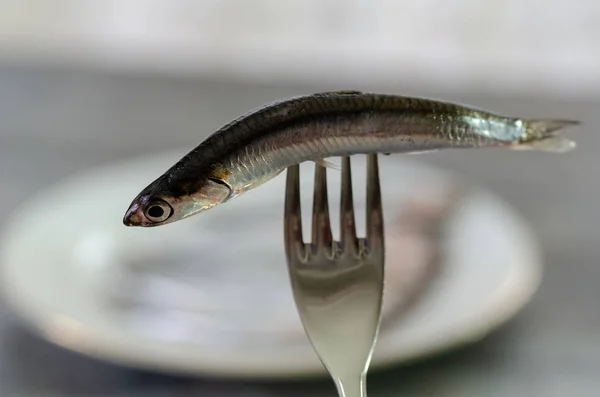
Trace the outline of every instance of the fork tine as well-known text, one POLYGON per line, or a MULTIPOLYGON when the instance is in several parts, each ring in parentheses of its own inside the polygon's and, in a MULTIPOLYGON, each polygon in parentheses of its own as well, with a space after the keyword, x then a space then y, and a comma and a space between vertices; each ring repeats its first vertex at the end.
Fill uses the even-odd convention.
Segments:
POLYGON ((287 168, 284 214, 284 239, 286 255, 289 261, 295 262, 304 258, 304 249, 302 224, 301 215, 300 192, 299 179, 299 165, 294 165, 287 168))
POLYGON ((356 233, 354 207, 352 186, 351 167, 351 161, 349 156, 347 156, 342 158, 342 178, 341 193, 340 216, 340 231, 341 243, 344 253, 353 255, 358 252, 357 237, 356 233))
POLYGON ((367 171, 367 239, 369 246, 370 255, 383 256, 384 252, 384 230, 381 195, 377 154, 368 154, 367 171))
MULTIPOLYGON (((343 158, 341 226, 343 239, 355 238, 356 255, 348 255, 349 249, 339 252, 339 241, 333 241, 330 224, 327 189, 326 170, 324 166, 316 165, 313 202, 312 235, 312 245, 302 244, 303 260, 299 261, 297 257, 288 258, 288 267, 295 302, 307 336, 315 351, 335 382, 340 396, 366 396, 366 376, 380 324, 384 274, 383 235, 380 193, 376 157, 369 159, 367 189, 369 210, 378 213, 368 218, 368 234, 366 239, 356 239, 352 201, 350 158, 343 158), (359 255, 357 250, 372 246, 372 254, 359 255)), ((297 170, 289 169, 286 196, 286 250, 293 253, 293 248, 298 246, 291 236, 300 228, 300 221, 293 227, 296 222, 290 214, 296 214, 299 206, 297 176, 297 170)))
POLYGON ((312 243, 316 245, 317 252, 327 251, 331 247, 332 239, 332 235, 330 223, 328 200, 326 168, 316 163, 315 168, 315 177, 313 203, 312 230, 312 243))

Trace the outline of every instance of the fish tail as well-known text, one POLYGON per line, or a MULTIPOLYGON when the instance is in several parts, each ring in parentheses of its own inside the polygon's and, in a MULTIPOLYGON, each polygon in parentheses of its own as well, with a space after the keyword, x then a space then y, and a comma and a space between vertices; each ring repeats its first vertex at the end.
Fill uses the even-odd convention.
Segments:
POLYGON ((531 150, 562 153, 573 150, 576 146, 575 142, 562 136, 566 128, 582 124, 578 121, 562 119, 529 119, 523 121, 525 128, 525 135, 515 144, 511 148, 515 150, 531 150))

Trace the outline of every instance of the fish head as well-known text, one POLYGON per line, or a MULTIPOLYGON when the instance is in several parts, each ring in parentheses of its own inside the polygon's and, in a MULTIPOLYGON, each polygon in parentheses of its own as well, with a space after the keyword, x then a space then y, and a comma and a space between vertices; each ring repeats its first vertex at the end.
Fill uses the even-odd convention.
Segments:
POLYGON ((232 189, 225 181, 212 177, 201 177, 188 181, 184 181, 177 178, 159 178, 140 193, 129 206, 123 219, 123 223, 127 226, 153 227, 175 222, 214 207, 228 200, 232 194, 232 189))

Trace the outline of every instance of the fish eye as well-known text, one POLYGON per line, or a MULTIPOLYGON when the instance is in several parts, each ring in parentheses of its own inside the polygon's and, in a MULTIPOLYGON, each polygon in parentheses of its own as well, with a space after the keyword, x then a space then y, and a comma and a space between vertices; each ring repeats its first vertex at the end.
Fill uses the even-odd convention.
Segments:
POLYGON ((156 200, 149 205, 145 211, 145 215, 150 221, 155 222, 161 222, 167 219, 172 215, 173 211, 172 207, 169 204, 162 200, 156 200))

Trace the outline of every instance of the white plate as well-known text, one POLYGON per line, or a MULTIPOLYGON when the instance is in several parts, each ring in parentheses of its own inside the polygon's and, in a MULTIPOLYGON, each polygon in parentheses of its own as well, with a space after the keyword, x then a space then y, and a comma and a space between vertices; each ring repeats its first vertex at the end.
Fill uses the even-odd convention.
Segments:
MULTIPOLYGON (((322 375, 326 374, 304 335, 289 287, 282 243, 284 174, 235 200, 187 220, 157 228, 126 228, 120 220, 133 197, 186 151, 148 157, 87 172, 33 198, 15 213, 4 233, 2 288, 13 307, 49 341, 76 351, 110 361, 167 372, 240 377, 278 377, 322 375)), ((440 273, 421 300, 405 317, 382 330, 371 368, 385 366, 425 356, 480 339, 523 308, 539 284, 541 272, 538 244, 525 223, 496 197, 479 189, 471 191, 449 226, 448 255, 440 273)), ((386 228, 387 267, 400 266, 395 221, 402 207, 401 202, 417 189, 452 185, 456 180, 445 172, 407 160, 405 156, 388 156, 380 160, 386 228)), ((364 228, 364 191, 365 157, 352 158, 358 228, 364 228)), ((308 221, 312 184, 312 164, 302 165, 304 218, 308 221)), ((332 204, 338 201, 339 172, 329 172, 332 204)), ((398 288, 388 287, 385 303, 398 298, 398 288)), ((336 205, 331 205, 332 217, 336 218, 336 205)))

